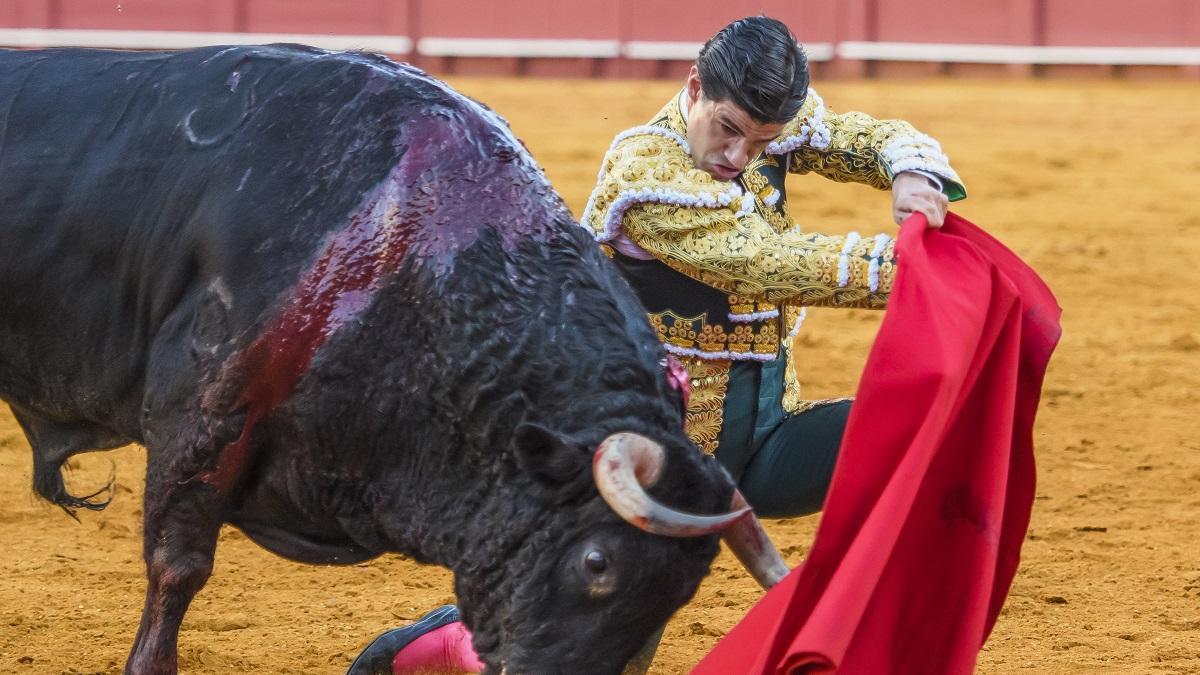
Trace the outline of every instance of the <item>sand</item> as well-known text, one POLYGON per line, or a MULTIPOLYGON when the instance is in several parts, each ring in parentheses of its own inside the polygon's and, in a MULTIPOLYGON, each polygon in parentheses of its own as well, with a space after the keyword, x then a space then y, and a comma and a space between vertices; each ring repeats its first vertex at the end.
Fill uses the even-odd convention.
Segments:
MULTIPOLYGON (((944 81, 830 82, 819 89, 830 106, 906 118, 941 140, 972 194, 956 210, 993 232, 1042 273, 1064 306, 1064 336, 1048 372, 1036 433, 1040 484, 1022 564, 995 631, 979 657, 979 673, 1200 673, 1200 440, 1192 434, 1200 400, 1200 330, 1196 264, 1200 254, 1200 90, 1191 83, 944 81)), ((0 673, 119 673, 138 624, 145 582, 139 551, 144 452, 135 447, 74 459, 68 481, 78 493, 103 484, 115 462, 116 496, 109 509, 73 520, 32 496, 30 450, 18 426, 0 405, 0 673)), ((342 673, 357 650, 375 634, 453 599, 449 573, 392 555, 345 568, 303 566, 272 555, 228 527, 221 536, 215 572, 187 615, 180 638, 181 671, 192 673, 342 673)), ((509 119, 577 215, 583 207, 602 153, 615 132, 646 120, 675 89, 674 83, 455 79, 454 85, 488 103, 509 119)), ((654 673, 685 673, 746 611, 761 593, 730 555, 722 554, 696 598, 679 612, 668 627, 654 673)), ((852 392, 881 315, 869 311, 814 311, 805 325, 803 361, 807 391, 814 397, 852 392)), ((789 187, 794 218, 813 231, 893 232, 887 194, 810 177, 794 177, 789 187)), ((791 564, 799 563, 811 542, 817 518, 768 522, 769 531, 791 564)))

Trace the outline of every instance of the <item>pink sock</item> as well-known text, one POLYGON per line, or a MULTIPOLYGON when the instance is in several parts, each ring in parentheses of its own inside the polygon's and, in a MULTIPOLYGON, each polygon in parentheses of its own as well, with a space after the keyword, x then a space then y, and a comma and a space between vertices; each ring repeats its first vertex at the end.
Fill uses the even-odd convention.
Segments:
POLYGON ((393 675, 412 675, 418 673, 479 673, 485 665, 478 658, 471 644, 471 634, 462 622, 458 621, 443 626, 423 635, 407 645, 398 652, 392 661, 393 675))

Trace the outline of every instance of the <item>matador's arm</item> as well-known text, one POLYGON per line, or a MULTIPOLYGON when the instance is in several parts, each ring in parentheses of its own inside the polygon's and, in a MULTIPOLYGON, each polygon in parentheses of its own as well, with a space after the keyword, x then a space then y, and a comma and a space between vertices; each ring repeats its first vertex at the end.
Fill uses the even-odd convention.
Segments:
POLYGON ((785 302, 813 306, 884 307, 891 289, 894 273, 894 243, 886 233, 865 239, 857 235, 835 236, 801 233, 797 228, 778 233, 754 210, 754 200, 735 183, 717 180, 694 168, 682 138, 668 132, 652 130, 620 138, 606 154, 597 186, 584 212, 583 221, 603 243, 622 233, 635 244, 673 268, 717 289, 767 302, 785 302))
POLYGON ((861 112, 836 113, 827 107, 815 90, 810 89, 805 102, 796 117, 786 124, 779 136, 766 149, 767 154, 787 157, 789 171, 796 173, 813 172, 836 181, 862 183, 882 189, 890 189, 894 176, 906 170, 936 175, 941 181, 943 192, 952 202, 966 197, 965 187, 936 140, 920 132, 908 122, 901 120, 879 120, 861 112))

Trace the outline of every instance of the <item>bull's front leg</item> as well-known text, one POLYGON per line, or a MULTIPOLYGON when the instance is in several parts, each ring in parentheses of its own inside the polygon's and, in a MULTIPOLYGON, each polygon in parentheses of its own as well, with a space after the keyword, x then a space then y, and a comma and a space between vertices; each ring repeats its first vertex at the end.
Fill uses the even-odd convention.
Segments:
POLYGON ((153 451, 147 470, 147 483, 144 510, 144 553, 148 582, 142 618, 125 670, 127 674, 144 675, 172 674, 177 672, 177 651, 178 631, 189 604, 211 575, 217 539, 223 518, 225 500, 219 491, 193 476, 183 476, 166 462, 157 460, 153 451))

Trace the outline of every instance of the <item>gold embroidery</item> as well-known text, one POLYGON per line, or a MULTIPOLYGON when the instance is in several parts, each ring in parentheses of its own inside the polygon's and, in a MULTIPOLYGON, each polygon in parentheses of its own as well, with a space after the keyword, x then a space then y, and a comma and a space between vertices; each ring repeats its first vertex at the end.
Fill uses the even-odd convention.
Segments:
POLYGON ((731 314, 744 315, 778 311, 778 304, 770 302, 759 302, 750 297, 740 296, 735 294, 729 296, 728 299, 731 314))
MULTIPOLYGON (((879 120, 861 112, 852 111, 840 114, 824 107, 822 99, 810 93, 798 115, 786 124, 777 141, 803 134, 806 127, 812 136, 818 135, 811 122, 819 118, 818 128, 823 127, 828 133, 828 145, 820 148, 814 146, 812 138, 793 151, 788 171, 800 174, 813 172, 835 181, 863 183, 881 189, 890 189, 892 182, 892 171, 883 155, 883 149, 894 140, 911 139, 911 147, 918 150, 927 150, 930 156, 941 155, 940 151, 910 123, 902 120, 879 120)), ((951 166, 939 161, 934 172, 948 182, 948 193, 960 196, 965 194, 960 178, 951 166)))
POLYGON ((756 212, 760 215, 779 233, 791 228, 793 224, 785 211, 776 208, 767 204, 767 200, 777 189, 770 184, 769 178, 763 171, 772 169, 781 170, 780 165, 774 157, 764 154, 749 163, 741 175, 741 181, 746 191, 754 197, 756 212))
POLYGON ((784 231, 793 225, 790 219, 782 212, 774 208, 763 205, 759 205, 758 212, 778 233, 784 231))
POLYGON ((790 412, 799 405, 801 389, 799 378, 797 349, 798 345, 798 336, 789 335, 799 321, 801 308, 792 305, 784 306, 783 329, 789 336, 782 344, 783 349, 781 357, 786 360, 784 380, 784 393, 782 399, 782 406, 785 411, 790 412))
POLYGON ((747 164, 741 176, 745 188, 760 200, 764 200, 773 189, 769 183, 768 177, 759 171, 765 166, 772 166, 778 168, 778 162, 770 156, 761 155, 747 164))
POLYGON ((691 390, 685 418, 685 429, 691 440, 707 454, 715 454, 723 421, 723 404, 728 385, 731 361, 727 360, 709 360, 685 356, 682 360, 691 378, 691 390))
POLYGON ((802 400, 797 402, 795 406, 791 408, 785 407, 785 411, 789 414, 797 414, 805 412, 821 406, 827 405, 844 401, 853 401, 855 397, 841 397, 837 398, 813 400, 802 400))
POLYGON ((878 155, 860 155, 845 151, 821 151, 806 145, 798 149, 793 156, 797 159, 793 164, 792 173, 803 173, 812 171, 837 182, 858 182, 883 190, 890 189, 893 180, 878 155))
POLYGON ((682 136, 686 136, 686 119, 683 117, 682 110, 679 105, 679 94, 671 97, 659 112, 654 117, 651 122, 652 125, 665 127, 682 136))
POLYGON ((661 341, 681 349, 695 350, 710 354, 729 352, 737 354, 777 354, 779 349, 779 336, 778 319, 774 319, 735 325, 730 331, 718 323, 709 323, 707 313, 692 317, 684 317, 669 310, 648 314, 651 325, 661 341))
POLYGON ((755 311, 755 304, 753 299, 742 296, 734 295, 730 295, 728 299, 731 313, 738 314, 748 314, 755 311))

